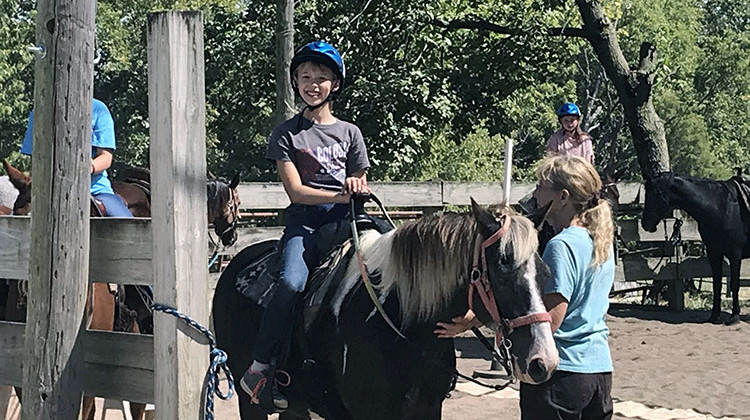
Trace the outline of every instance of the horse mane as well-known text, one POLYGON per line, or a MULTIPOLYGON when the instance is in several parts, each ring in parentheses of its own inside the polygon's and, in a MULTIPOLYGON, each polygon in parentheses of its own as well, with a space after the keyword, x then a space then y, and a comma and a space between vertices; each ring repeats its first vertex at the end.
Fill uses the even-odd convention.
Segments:
POLYGON ((13 209, 16 200, 19 194, 19 192, 16 188, 11 182, 9 177, 7 175, 3 176, 0 176, 0 205, 13 209))
MULTIPOLYGON (((403 224, 397 229, 380 236, 369 234, 363 235, 361 242, 365 263, 371 273, 380 273, 380 282, 374 285, 383 295, 393 289, 397 291, 400 303, 402 327, 414 322, 430 320, 449 303, 453 292, 466 282, 472 268, 474 248, 479 231, 475 217, 470 213, 446 213, 441 216, 424 218, 403 224)), ((495 215, 511 218, 509 230, 499 241, 500 255, 512 255, 516 266, 521 265, 535 254, 538 245, 536 232, 531 221, 504 205, 495 215)), ((347 270, 346 289, 352 287, 360 277, 358 265, 354 261, 347 270)), ((341 294, 334 312, 338 312, 343 298, 341 294)))

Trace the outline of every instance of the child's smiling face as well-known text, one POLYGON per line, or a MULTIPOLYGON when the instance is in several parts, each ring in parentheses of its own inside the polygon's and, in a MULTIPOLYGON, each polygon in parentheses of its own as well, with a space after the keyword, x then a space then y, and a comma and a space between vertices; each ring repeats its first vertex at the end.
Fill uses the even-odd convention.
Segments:
POLYGON ((296 78, 299 94, 306 104, 310 106, 314 106, 319 104, 326 100, 331 93, 339 89, 339 83, 333 71, 328 67, 315 62, 304 62, 296 69, 296 78))

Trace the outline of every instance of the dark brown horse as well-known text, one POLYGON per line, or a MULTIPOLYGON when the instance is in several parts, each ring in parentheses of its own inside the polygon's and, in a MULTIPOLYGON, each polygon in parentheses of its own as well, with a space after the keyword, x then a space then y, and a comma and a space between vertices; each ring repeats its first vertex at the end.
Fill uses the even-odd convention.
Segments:
MULTIPOLYGON (((93 283, 90 288, 86 306, 90 329, 107 331, 150 332, 150 297, 144 296, 143 289, 132 286, 120 286, 116 293, 106 283, 93 283)), ((221 180, 209 180, 207 187, 208 192, 209 220, 225 245, 232 245, 236 239, 235 227, 239 216, 239 199, 236 190, 238 179, 229 184, 221 180)), ((5 311, 0 316, 4 320, 19 322, 26 322, 26 311, 23 287, 25 283, 17 280, 7 280, 7 287, 0 288, 0 306, 5 306, 5 311)), ((125 199, 134 216, 150 217, 150 190, 142 188, 148 184, 148 176, 139 186, 131 182, 114 183, 113 188, 116 193, 125 199)), ((31 210, 31 179, 3 159, 3 164, 9 180, 18 191, 17 197, 12 206, 12 215, 29 215, 31 210)), ((94 397, 84 397, 82 409, 83 419, 94 420, 94 397)), ((131 412, 134 419, 143 419, 146 404, 131 403, 131 412)), ((100 208, 92 202, 91 215, 98 216, 106 212, 106 209, 100 208)), ((148 174, 148 170, 140 170, 139 174, 148 174)))

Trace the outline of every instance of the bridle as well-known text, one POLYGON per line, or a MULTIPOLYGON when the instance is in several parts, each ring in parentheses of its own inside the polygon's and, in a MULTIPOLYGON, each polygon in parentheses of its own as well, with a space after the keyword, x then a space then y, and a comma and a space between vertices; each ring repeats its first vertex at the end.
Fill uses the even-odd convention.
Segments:
MULTIPOLYGON (((655 179, 650 180, 650 181, 656 190, 654 195, 657 196, 661 203, 656 205, 663 204, 668 210, 673 208, 673 206, 665 196, 664 190, 661 185, 659 185, 655 179)), ((657 222, 665 218, 660 216, 658 211, 654 211, 652 206, 652 208, 648 208, 648 212, 645 205, 643 213, 645 219, 645 215, 653 215, 658 218, 657 222)), ((670 183, 672 181, 670 178, 670 183)))
MULTIPOLYGON (((231 232, 234 232, 234 237, 233 242, 236 241, 236 227, 240 218, 239 211, 239 207, 236 200, 238 193, 227 184, 227 188, 229 192, 229 196, 227 204, 230 206, 228 213, 223 207, 220 216, 224 216, 229 214, 233 217, 232 222, 227 224, 226 228, 220 231, 216 228, 219 226, 215 223, 215 219, 210 222, 214 224, 214 231, 218 236, 218 240, 214 239, 210 232, 208 233, 209 239, 214 249, 208 263, 209 268, 213 265, 218 258, 223 242, 222 238, 231 232)), ((219 194, 220 189, 216 188, 213 199, 219 194)), ((223 181, 215 180, 211 181, 217 183, 223 183, 223 181)))
MULTIPOLYGON (((226 184, 229 195, 227 204, 229 205, 229 211, 225 211, 224 207, 219 215, 219 216, 223 217, 228 215, 232 215, 232 221, 222 230, 217 229, 218 226, 214 220, 210 221, 214 224, 214 231, 218 236, 220 241, 226 235, 233 231, 236 231, 236 227, 239 219, 239 209, 236 203, 237 194, 236 191, 227 184, 222 181, 214 180, 217 184, 226 184)), ((211 241, 218 250, 218 243, 209 235, 211 241)), ((214 194, 214 200, 221 190, 220 188, 216 188, 216 192, 214 194)))
POLYGON ((512 363, 509 363, 512 357, 510 352, 512 344, 509 337, 513 330, 519 327, 544 322, 551 322, 551 315, 547 312, 532 313, 511 319, 501 316, 493 291, 488 279, 487 274, 486 249, 494 244, 509 230, 511 217, 506 215, 500 229, 484 241, 478 235, 476 242, 468 292, 468 303, 470 311, 474 309, 473 301, 475 289, 479 295, 485 309, 494 321, 496 328, 496 346, 504 354, 500 355, 511 378, 514 379, 512 363))

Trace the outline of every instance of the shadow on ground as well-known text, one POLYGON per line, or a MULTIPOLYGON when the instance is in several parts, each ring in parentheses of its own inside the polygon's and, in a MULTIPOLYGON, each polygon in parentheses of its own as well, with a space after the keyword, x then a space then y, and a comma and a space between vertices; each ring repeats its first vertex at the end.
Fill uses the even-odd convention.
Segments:
MULTIPOLYGON (((684 310, 680 312, 672 311, 665 307, 637 305, 638 304, 611 304, 608 313, 611 316, 622 318, 634 318, 642 320, 650 320, 659 321, 672 324, 682 324, 686 323, 695 324, 707 323, 710 315, 710 311, 702 310, 684 310)), ((723 311, 720 317, 722 321, 730 317, 729 312, 723 311)), ((745 322, 750 322, 750 315, 744 313, 740 319, 745 322)))

